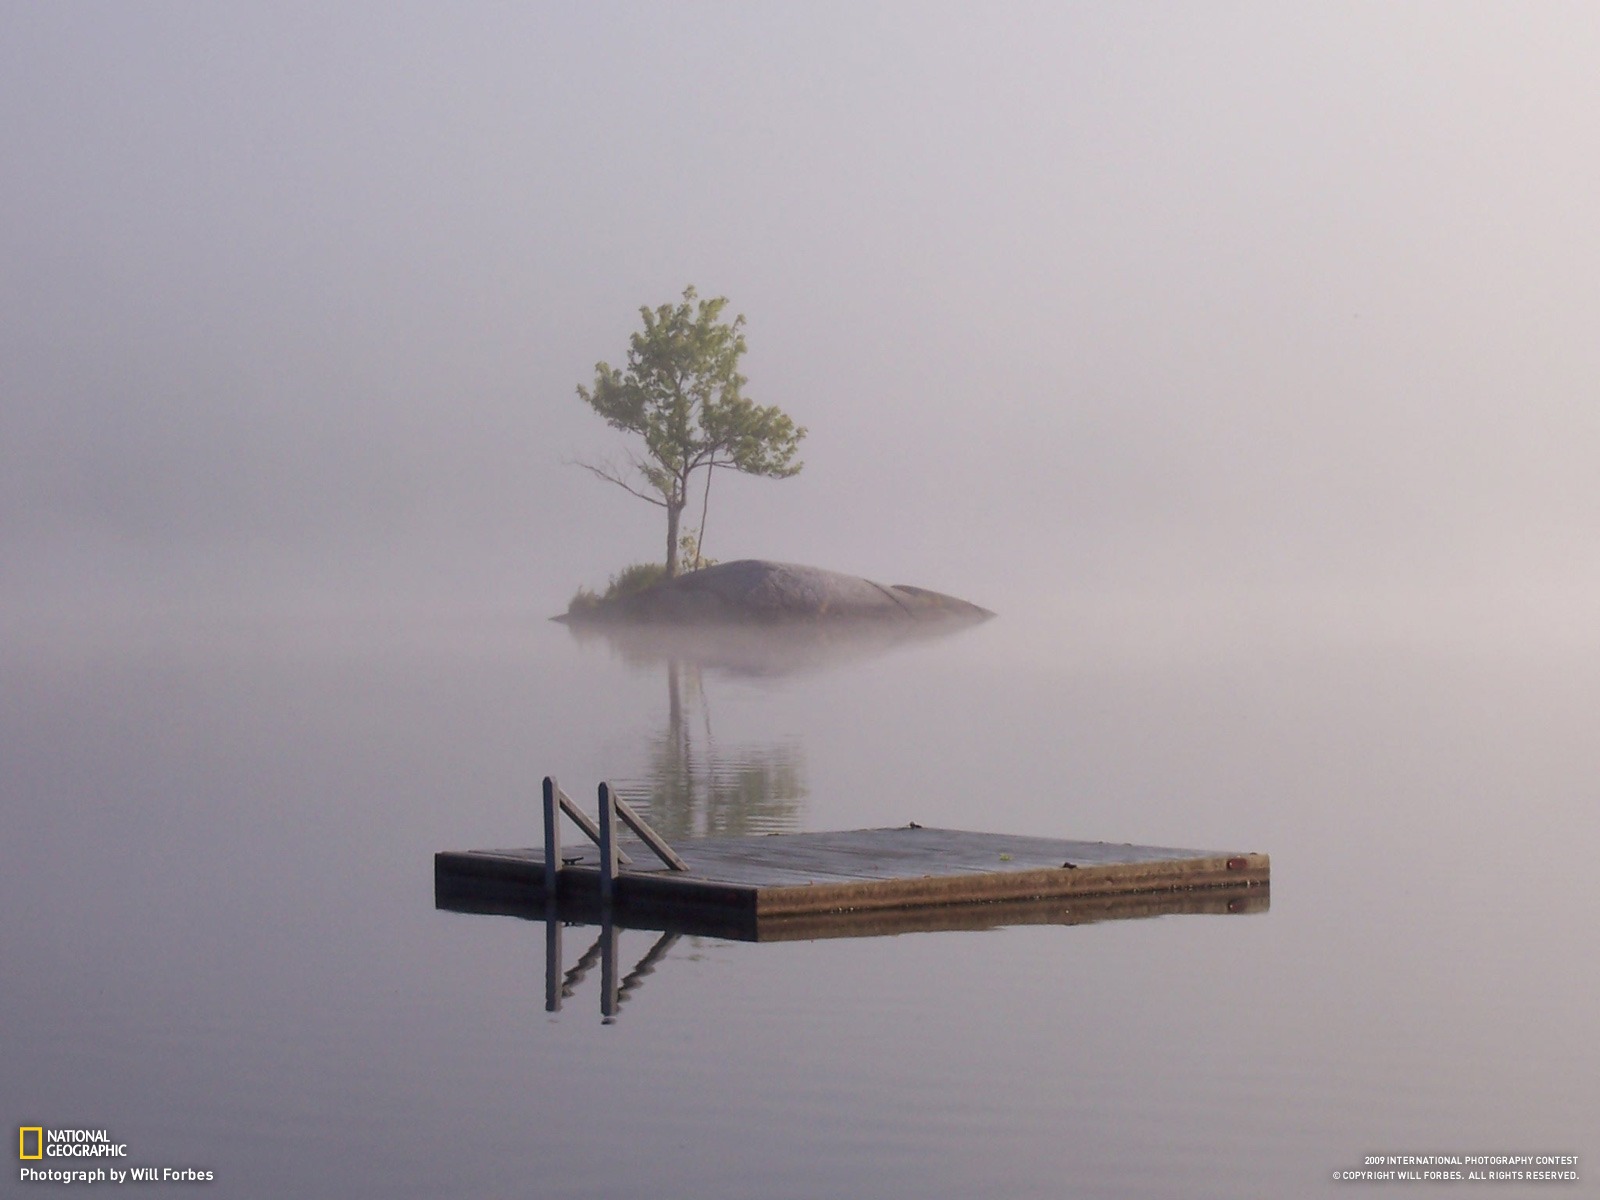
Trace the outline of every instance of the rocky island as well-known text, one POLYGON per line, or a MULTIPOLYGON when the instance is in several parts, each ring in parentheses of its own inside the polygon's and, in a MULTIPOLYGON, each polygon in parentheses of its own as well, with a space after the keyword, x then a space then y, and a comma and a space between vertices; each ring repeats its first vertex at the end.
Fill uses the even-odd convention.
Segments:
POLYGON ((973 622, 992 618, 993 612, 955 597, 909 585, 884 585, 860 577, 813 567, 754 558, 708 566, 552 619, 573 624, 663 624, 667 625, 852 623, 973 622))

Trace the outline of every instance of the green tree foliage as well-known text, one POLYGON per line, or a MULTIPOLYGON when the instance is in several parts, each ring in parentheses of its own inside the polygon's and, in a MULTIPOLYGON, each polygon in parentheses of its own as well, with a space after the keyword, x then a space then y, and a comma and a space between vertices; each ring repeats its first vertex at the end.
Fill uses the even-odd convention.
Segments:
MULTIPOLYGON (((577 387, 579 397, 615 428, 641 436, 645 452, 631 454, 631 470, 583 462, 578 465, 667 511, 667 575, 679 573, 679 526, 696 471, 706 471, 704 503, 708 505, 711 476, 718 467, 775 479, 795 475, 803 466, 794 456, 806 431, 775 406, 761 407, 742 394, 747 379, 738 372, 739 361, 746 349, 742 315, 723 322, 726 298, 702 299, 691 285, 684 290, 681 303, 640 309, 644 328, 632 336, 625 370, 598 362, 593 388, 577 387)), ((704 538, 704 507, 697 546, 704 538)))

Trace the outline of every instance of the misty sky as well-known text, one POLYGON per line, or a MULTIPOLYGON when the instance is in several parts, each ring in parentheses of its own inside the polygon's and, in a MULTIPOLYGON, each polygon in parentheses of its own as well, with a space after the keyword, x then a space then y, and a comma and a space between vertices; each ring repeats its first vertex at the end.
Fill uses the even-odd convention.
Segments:
POLYGON ((599 360, 621 363, 641 305, 672 301, 689 282, 747 315, 749 395, 809 426, 803 475, 783 483, 718 475, 706 539, 712 557, 778 557, 952 591, 1002 611, 1025 595, 1492 594, 1500 605, 1589 597, 1600 580, 1600 220, 1600 10, 1591 4, 79 4, 0 2, 0 604, 47 608, 71 597, 230 605, 299 596, 457 598, 557 612, 575 587, 662 552, 662 514, 562 462, 626 448, 574 395, 599 360))

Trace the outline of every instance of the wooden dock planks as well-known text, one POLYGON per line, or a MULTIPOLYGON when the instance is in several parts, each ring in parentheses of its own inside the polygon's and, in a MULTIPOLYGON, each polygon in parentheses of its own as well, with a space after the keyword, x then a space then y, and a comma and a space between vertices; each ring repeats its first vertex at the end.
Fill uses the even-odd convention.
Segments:
MULTIPOLYGON (((1268 886, 1271 860, 1265 855, 1005 835, 913 827, 688 840, 674 845, 688 870, 672 871, 643 854, 616 875, 613 905, 637 919, 671 918, 674 914, 719 913, 746 922, 775 921, 822 914, 1227 888, 1237 890, 1268 886)), ((436 894, 447 899, 544 902, 545 876, 542 847, 509 850, 441 852, 435 858, 436 894)), ((599 902, 601 873, 595 847, 565 847, 556 886, 558 903, 589 907, 599 902)))

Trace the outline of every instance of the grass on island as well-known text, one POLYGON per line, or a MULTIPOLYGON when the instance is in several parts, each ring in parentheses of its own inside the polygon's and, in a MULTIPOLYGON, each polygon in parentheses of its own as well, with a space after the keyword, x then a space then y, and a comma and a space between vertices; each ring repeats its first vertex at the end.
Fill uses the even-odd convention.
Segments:
POLYGON ((667 575, 665 564, 651 562, 632 564, 611 577, 604 593, 598 593, 585 586, 580 586, 569 602, 567 614, 586 612, 614 599, 642 591, 666 579, 667 575))
MULTIPOLYGON (((584 613, 615 599, 643 591, 667 579, 667 569, 663 563, 634 563, 611 577, 604 592, 598 593, 581 585, 571 598, 567 610, 568 615, 584 613)), ((680 571, 685 573, 716 565, 717 560, 706 558, 701 554, 698 540, 694 534, 684 534, 679 543, 679 559, 680 571)))

